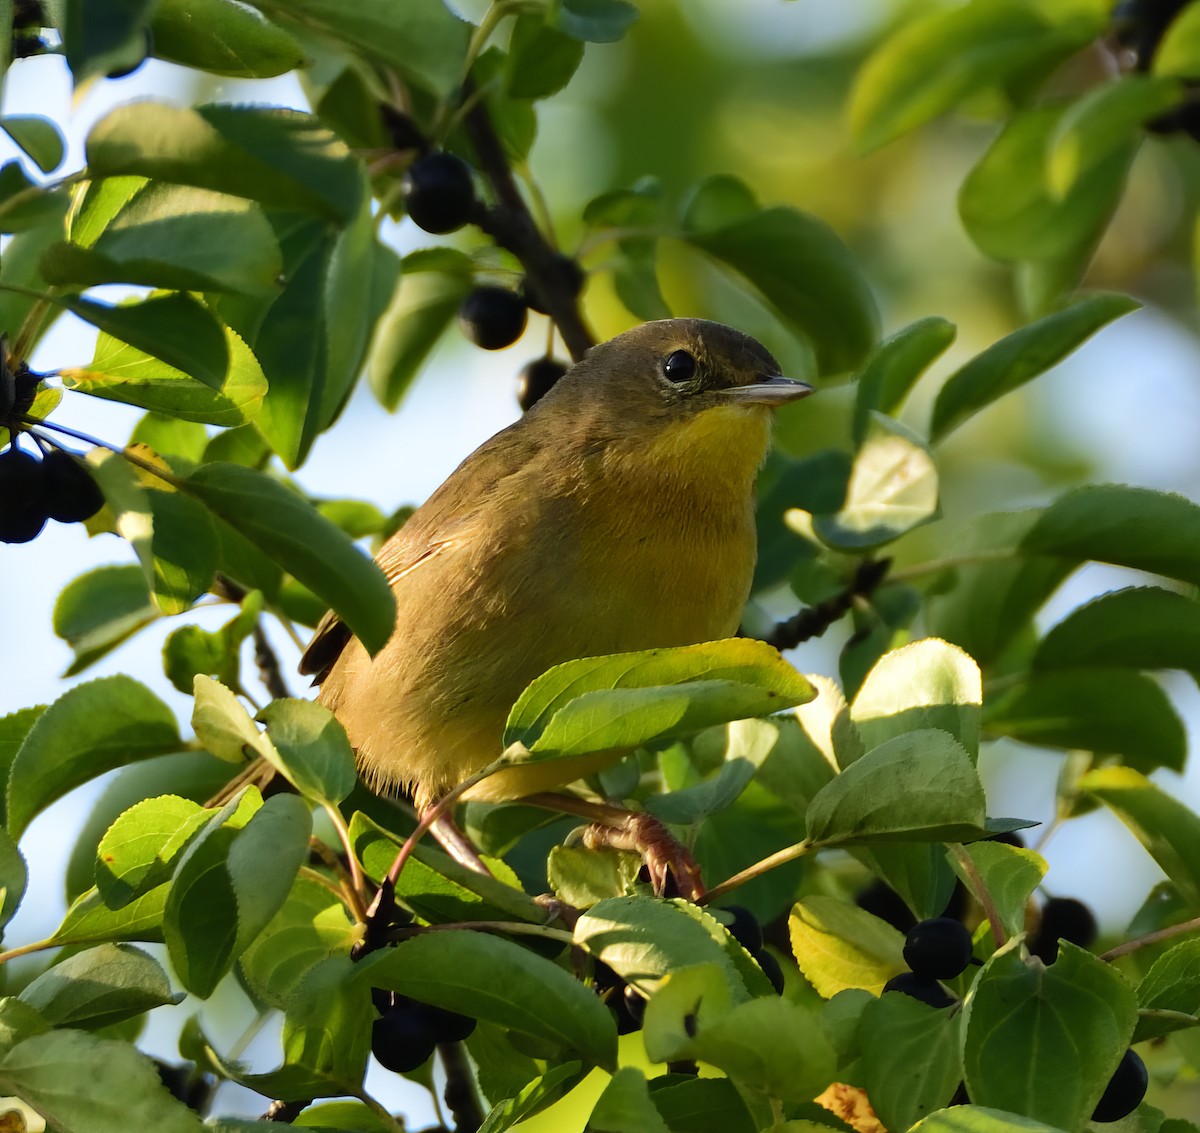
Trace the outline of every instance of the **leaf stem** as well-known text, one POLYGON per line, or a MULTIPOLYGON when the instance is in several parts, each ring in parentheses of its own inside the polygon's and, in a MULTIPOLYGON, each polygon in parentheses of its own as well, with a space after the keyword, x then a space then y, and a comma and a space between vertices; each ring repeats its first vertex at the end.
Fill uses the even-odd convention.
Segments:
POLYGON ((1018 554, 1018 548, 1007 548, 988 551, 982 551, 946 557, 912 565, 892 572, 890 578, 891 582, 906 582, 958 566, 967 566, 1009 559, 1018 554))
POLYGON ((1144 935, 1125 942, 1101 954, 1099 958, 1104 961, 1109 962, 1119 957, 1164 940, 1193 931, 1200 930, 1200 916, 1144 935))
POLYGON ((0 966, 12 959, 57 947, 61 947, 62 943, 52 938, 47 938, 40 941, 18 946, 0 953, 0 966))
POLYGON ((806 855, 814 848, 813 844, 805 840, 782 849, 755 863, 708 890, 697 900, 698 904, 705 905, 717 898, 778 867, 806 855))
POLYGON ((324 801, 320 804, 334 826, 345 851, 350 878, 350 883, 347 894, 351 901, 352 908, 356 921, 361 924, 365 923, 367 915, 366 904, 366 889, 361 867, 355 854, 352 841, 344 818, 336 805, 324 801))

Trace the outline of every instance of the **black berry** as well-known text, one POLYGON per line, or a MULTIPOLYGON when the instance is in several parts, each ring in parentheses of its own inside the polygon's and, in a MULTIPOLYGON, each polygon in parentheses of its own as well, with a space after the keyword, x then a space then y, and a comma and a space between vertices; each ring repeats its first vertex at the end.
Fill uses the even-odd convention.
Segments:
POLYGON ((1066 940, 1073 944, 1086 948, 1091 946, 1097 938, 1098 930, 1094 916, 1086 904, 1073 898, 1052 898, 1046 902, 1042 910, 1041 922, 1035 935, 1028 944, 1029 952, 1048 964, 1053 963, 1057 956, 1059 940, 1066 940))
POLYGON ((527 307, 515 292, 501 287, 486 285, 478 287, 469 294, 459 309, 459 322, 465 336, 476 345, 488 350, 498 350, 511 345, 524 333, 527 317, 527 307))
POLYGON ((104 504, 103 494, 81 460, 62 450, 54 450, 47 453, 42 461, 42 478, 47 512, 50 518, 60 522, 81 522, 96 514, 104 504))
POLYGON ((645 1001, 639 993, 629 984, 612 993, 608 1001, 610 1007, 615 1015, 618 1035, 622 1035, 635 1032, 641 1029, 644 1017, 645 1001))
POLYGON ((857 906, 890 924, 900 932, 906 932, 917 922, 915 917, 899 894, 883 881, 875 880, 855 896, 855 902, 857 906))
POLYGON ((945 1008, 956 1002, 955 998, 949 995, 937 980, 917 975, 911 972, 905 972, 891 978, 884 986, 884 992, 899 992, 935 1008, 945 1008))
POLYGON ((470 167, 463 160, 452 154, 444 152, 434 152, 421 157, 414 161, 405 175, 404 186, 406 208, 413 222, 425 231, 436 234, 445 234, 461 228, 469 219, 475 200, 474 186, 470 167))
POLYGON ((410 116, 387 104, 381 104, 380 109, 380 116, 394 148, 399 151, 413 149, 424 150, 427 144, 421 132, 410 116))
POLYGON ((961 974, 969 964, 972 953, 972 936, 961 922, 944 916, 919 922, 908 932, 903 951, 905 961, 915 974, 932 979, 952 979, 961 974))
POLYGON ((24 543, 32 540, 41 532, 49 517, 41 465, 33 456, 17 448, 15 444, 0 457, 0 541, 8 543, 24 543))
POLYGON ((415 1003, 414 1005, 419 1015, 423 1016, 436 1043, 447 1043, 463 1041, 473 1033, 478 1021, 471 1017, 431 1005, 415 1003))
POLYGON ((386 1068, 397 1073, 409 1072, 423 1065, 433 1053, 436 1043, 425 1018, 418 1013, 401 1007, 389 1010, 373 1024, 371 1050, 377 1061, 386 1068))
POLYGON ((529 308, 543 314, 548 314, 548 308, 544 298, 544 288, 563 293, 573 299, 581 292, 585 279, 585 272, 576 260, 561 253, 555 253, 544 273, 544 277, 540 285, 527 276, 521 282, 520 293, 529 308))
POLYGON ((723 915, 722 919, 729 934, 742 945, 745 950, 753 955, 757 955, 763 949, 763 934, 759 922, 747 908, 737 905, 728 905, 719 910, 723 915))
POLYGON ((754 958, 778 995, 784 995, 785 983, 784 976, 779 963, 771 952, 763 950, 754 954, 754 958))
POLYGON ((1122 1058, 1093 1113, 1092 1120, 1098 1122, 1111 1122, 1121 1119, 1135 1110, 1144 1098, 1148 1085, 1148 1075, 1144 1062, 1136 1052, 1129 1048, 1122 1058))
POLYGON ((527 364, 519 373, 517 383, 517 400, 522 411, 527 411, 542 398, 567 371, 567 366, 558 360, 548 357, 543 357, 527 364))

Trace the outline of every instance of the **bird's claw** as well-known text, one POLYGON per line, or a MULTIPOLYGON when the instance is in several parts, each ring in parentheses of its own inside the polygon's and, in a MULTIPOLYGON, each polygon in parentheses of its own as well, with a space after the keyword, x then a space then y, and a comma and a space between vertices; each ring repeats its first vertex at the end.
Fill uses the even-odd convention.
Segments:
POLYGON ((638 853, 643 859, 655 894, 659 896, 673 895, 672 889, 681 897, 694 902, 703 896, 705 891, 699 867, 692 855, 657 818, 645 813, 628 813, 619 825, 596 823, 586 828, 583 834, 583 844, 590 849, 609 847, 638 853))

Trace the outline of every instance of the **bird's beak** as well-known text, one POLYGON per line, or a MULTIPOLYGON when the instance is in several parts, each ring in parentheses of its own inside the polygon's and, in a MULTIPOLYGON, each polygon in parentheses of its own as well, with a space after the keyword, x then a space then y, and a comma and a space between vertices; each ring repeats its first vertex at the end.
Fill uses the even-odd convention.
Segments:
POLYGON ((804 382, 779 376, 772 376, 748 385, 730 387, 720 391, 727 399, 742 405, 753 405, 769 407, 776 407, 804 397, 814 392, 814 387, 804 382))

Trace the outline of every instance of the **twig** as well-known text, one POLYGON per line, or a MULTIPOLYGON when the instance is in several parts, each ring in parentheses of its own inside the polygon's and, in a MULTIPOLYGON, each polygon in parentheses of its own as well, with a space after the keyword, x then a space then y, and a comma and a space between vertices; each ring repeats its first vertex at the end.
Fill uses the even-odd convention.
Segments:
POLYGON ((255 660, 261 682, 273 699, 286 698, 292 695, 283 676, 278 657, 270 643, 260 622, 256 622, 253 630, 254 652, 255 660))
POLYGON ((1200 917, 1158 930, 1120 944, 1100 955, 1101 960, 1109 962, 1121 956, 1170 938, 1200 929, 1200 917))
POLYGON ((272 1102, 264 1114, 261 1120, 269 1122, 292 1124, 295 1120, 311 1103, 312 1099, 301 1101, 289 1101, 276 1100, 272 1102))
POLYGON ((819 636, 851 609, 857 600, 867 597, 883 582, 891 565, 891 559, 864 560, 859 566, 851 583, 844 590, 817 605, 805 608, 792 617, 777 624, 762 640, 780 650, 793 648, 803 642, 819 636))
POLYGON ((1003 924, 989 890, 974 860, 961 843, 948 843, 948 849, 966 875, 981 905, 991 930, 997 949, 1005 944, 1007 937, 1003 924))
MULTIPOLYGON (((497 199, 496 207, 477 205, 471 219, 483 231, 517 258, 532 282, 533 287, 557 327, 572 358, 577 362, 596 341, 584 323, 573 289, 563 285, 561 259, 539 230, 515 180, 510 166, 485 104, 478 100, 464 113, 464 124, 474 146, 481 168, 497 199)), ((463 86, 464 96, 469 100, 474 90, 470 82, 463 86)))
POLYGON ((710 889, 696 903, 704 905, 773 869, 804 856, 814 847, 806 840, 787 847, 757 862, 710 889))
POLYGON ((437 1047, 446 1075, 446 1082, 443 1095, 446 1104, 454 1120, 456 1133, 475 1133, 483 1123, 484 1116, 477 1097, 469 1064, 459 1043, 443 1043, 437 1047))

